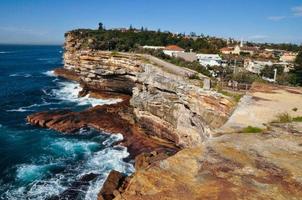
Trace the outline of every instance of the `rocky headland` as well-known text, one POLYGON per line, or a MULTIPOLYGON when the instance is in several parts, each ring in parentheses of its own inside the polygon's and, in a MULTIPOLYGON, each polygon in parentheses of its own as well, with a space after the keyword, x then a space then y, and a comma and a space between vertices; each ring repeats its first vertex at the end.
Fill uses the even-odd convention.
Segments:
POLYGON ((122 100, 118 104, 98 106, 79 112, 64 110, 38 113, 28 116, 27 120, 32 124, 46 128, 50 128, 68 134, 72 134, 82 128, 94 128, 112 134, 121 133, 125 137, 121 144, 127 147, 130 154, 130 159, 134 159, 136 171, 131 177, 126 177, 114 171, 110 174, 99 194, 99 199, 254 199, 299 199, 302 195, 302 161, 301 157, 302 147, 301 126, 297 124, 291 125, 284 124, 270 126, 267 130, 257 134, 234 133, 226 134, 220 129, 229 119, 236 107, 236 102, 231 98, 212 90, 206 90, 201 87, 202 80, 192 80, 189 75, 195 72, 175 66, 175 70, 158 63, 148 56, 138 54, 101 51, 87 47, 94 42, 81 31, 71 31, 66 34, 64 61, 64 68, 55 69, 56 75, 80 83, 83 89, 79 95, 84 96, 88 95, 98 98, 117 98, 122 100))

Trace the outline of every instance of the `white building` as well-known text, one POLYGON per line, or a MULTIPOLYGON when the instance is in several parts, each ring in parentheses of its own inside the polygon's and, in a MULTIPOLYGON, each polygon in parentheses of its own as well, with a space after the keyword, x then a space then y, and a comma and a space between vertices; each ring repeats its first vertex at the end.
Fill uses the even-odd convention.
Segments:
POLYGON ((260 74, 262 69, 264 69, 265 66, 271 66, 274 64, 270 61, 257 61, 249 59, 246 59, 244 62, 244 68, 248 71, 256 74, 260 74))
POLYGON ((294 62, 298 54, 299 53, 288 52, 286 53, 285 53, 280 57, 280 61, 283 62, 294 62))
POLYGON ((168 46, 163 49, 163 53, 171 57, 173 57, 173 54, 181 52, 185 52, 185 50, 180 47, 176 45, 170 45, 168 46))
POLYGON ((198 54, 196 55, 199 62, 202 66, 221 66, 222 60, 222 58, 217 54, 198 54))
POLYGON ((144 48, 142 49, 148 49, 157 50, 161 50, 166 48, 163 46, 150 46, 146 45, 142 47, 144 48))

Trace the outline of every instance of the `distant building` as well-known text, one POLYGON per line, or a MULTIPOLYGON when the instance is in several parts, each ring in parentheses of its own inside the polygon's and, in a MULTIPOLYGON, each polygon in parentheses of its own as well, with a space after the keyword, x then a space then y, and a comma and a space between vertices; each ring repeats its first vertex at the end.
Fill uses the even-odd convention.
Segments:
POLYGON ((285 53, 280 57, 280 61, 283 62, 294 62, 298 54, 296 53, 291 52, 287 52, 285 53))
POLYGON ((177 58, 180 58, 186 61, 191 62, 197 61, 198 57, 197 59, 197 54, 192 52, 175 52, 177 53, 173 53, 173 56, 177 58))
POLYGON ((185 50, 180 47, 176 45, 170 45, 168 46, 163 49, 163 53, 171 57, 173 57, 173 54, 181 52, 185 52, 185 50))
POLYGON ((221 49, 220 48, 220 52, 223 54, 233 54, 234 48, 235 47, 225 47, 221 49))
POLYGON ((163 46, 150 46, 146 45, 142 47, 144 48, 142 49, 147 49, 158 50, 162 50, 166 48, 163 46))
POLYGON ((198 54, 196 55, 198 60, 201 65, 206 66, 221 66, 222 60, 222 58, 217 54, 198 54))
POLYGON ((221 49, 220 50, 222 54, 232 54, 239 55, 243 53, 246 54, 254 55, 258 50, 258 47, 254 47, 246 46, 243 45, 243 42, 241 42, 240 45, 237 45, 233 47, 225 47, 221 49))
POLYGON ((257 61, 249 59, 245 59, 244 62, 244 68, 248 71, 252 73, 259 74, 260 74, 262 69, 264 69, 265 66, 273 66, 271 65, 275 64, 270 61, 257 61))

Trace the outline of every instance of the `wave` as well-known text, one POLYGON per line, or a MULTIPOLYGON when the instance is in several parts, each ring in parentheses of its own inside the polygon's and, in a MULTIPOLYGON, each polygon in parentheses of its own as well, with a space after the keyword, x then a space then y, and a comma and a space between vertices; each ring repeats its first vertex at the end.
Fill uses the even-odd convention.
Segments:
POLYGON ((51 95, 57 99, 64 101, 69 102, 77 103, 80 106, 94 106, 108 104, 114 104, 119 102, 123 100, 120 99, 109 99, 103 100, 105 99, 100 99, 92 98, 88 95, 84 97, 78 97, 79 92, 82 90, 80 84, 72 82, 59 82, 59 89, 53 89, 51 93, 51 95))
POLYGON ((15 109, 5 110, 8 112, 30 112, 34 110, 29 110, 24 107, 19 107, 21 108, 15 109))
POLYGON ((0 51, 0 54, 5 54, 12 53, 14 52, 8 51, 0 51))
POLYGON ((33 104, 28 106, 24 106, 16 109, 5 110, 8 112, 28 112, 35 111, 29 108, 32 108, 46 106, 51 105, 56 103, 51 103, 47 102, 44 100, 43 99, 43 103, 39 104, 33 104))
POLYGON ((130 174, 134 172, 134 168, 132 164, 124 162, 123 159, 129 156, 127 148, 119 146, 111 146, 112 142, 116 142, 122 140, 122 134, 116 135, 104 135, 100 138, 96 136, 95 141, 80 141, 76 139, 64 138, 60 138, 53 141, 47 148, 53 152, 51 159, 46 159, 45 164, 24 164, 17 167, 16 174, 16 181, 20 181, 24 183, 29 183, 18 188, 10 189, 6 191, 4 195, 0 196, 6 199, 17 199, 25 196, 29 199, 46 199, 55 195, 58 195, 70 187, 75 181, 79 180, 82 176, 92 173, 98 175, 95 179, 89 182, 89 186, 85 190, 81 191, 83 195, 83 199, 88 200, 96 200, 99 191, 111 170, 116 170, 125 174, 130 174), (104 146, 96 139, 99 139, 103 141, 104 146), (79 156, 83 156, 83 159, 77 159, 79 156), (72 160, 74 164, 70 164, 70 159, 72 160), (62 168, 59 172, 57 168, 62 168), (108 138, 104 141, 104 137, 108 138))
POLYGON ((31 74, 25 73, 17 73, 9 75, 11 77, 23 77, 27 78, 33 76, 31 74))
POLYGON ((50 70, 50 71, 43 72, 42 74, 43 74, 50 77, 56 77, 55 73, 54 75, 54 70, 50 70))

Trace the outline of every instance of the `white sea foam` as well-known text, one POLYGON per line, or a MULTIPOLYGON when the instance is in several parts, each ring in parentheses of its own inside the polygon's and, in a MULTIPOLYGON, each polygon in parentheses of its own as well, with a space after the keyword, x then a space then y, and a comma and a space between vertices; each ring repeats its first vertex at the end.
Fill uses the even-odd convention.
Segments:
POLYGON ((9 75, 11 77, 23 77, 27 78, 33 76, 31 74, 25 73, 17 73, 9 75))
MULTIPOLYGON (((129 156, 127 148, 118 146, 119 147, 106 146, 103 150, 97 151, 93 150, 98 143, 97 142, 83 141, 79 141, 75 139, 56 139, 50 146, 53 150, 57 148, 56 152, 68 152, 67 154, 81 153, 86 153, 86 158, 75 166, 73 165, 69 166, 62 163, 60 164, 66 168, 63 173, 58 173, 49 179, 42 179, 52 168, 52 167, 58 165, 58 163, 54 163, 42 165, 35 165, 31 164, 18 166, 16 180, 29 181, 37 178, 26 189, 22 187, 7 191, 4 195, 4 198, 13 199, 21 198, 25 196, 29 199, 34 199, 41 200, 61 193, 67 189, 73 182, 80 179, 84 175, 92 173, 100 175, 95 180, 91 181, 87 191, 82 191, 85 195, 85 200, 96 200, 98 193, 106 178, 111 170, 116 170, 126 174, 130 174, 134 172, 134 168, 132 164, 124 162, 123 159, 129 156)), ((122 135, 113 135, 103 142, 103 144, 110 144, 122 140, 122 135)), ((70 158, 69 154, 64 157, 70 158)))
POLYGON ((30 112, 35 110, 31 108, 39 107, 44 106, 50 105, 55 103, 49 103, 45 101, 42 102, 44 103, 38 104, 33 104, 28 106, 24 106, 16 109, 5 110, 8 112, 30 112))
POLYGON ((43 72, 42 74, 47 75, 45 76, 56 77, 55 73, 54 75, 54 70, 50 70, 50 71, 43 72))
POLYGON ((59 89, 53 89, 52 92, 51 92, 54 97, 60 100, 72 102, 76 103, 81 106, 89 105, 92 106, 108 104, 112 104, 117 103, 121 101, 121 99, 107 99, 107 100, 92 98, 88 95, 84 97, 78 97, 79 92, 82 90, 80 84, 72 82, 59 82, 59 89))
POLYGON ((27 108, 24 107, 20 107, 21 108, 7 110, 5 111, 10 112, 29 112, 34 110, 25 109, 27 108))

